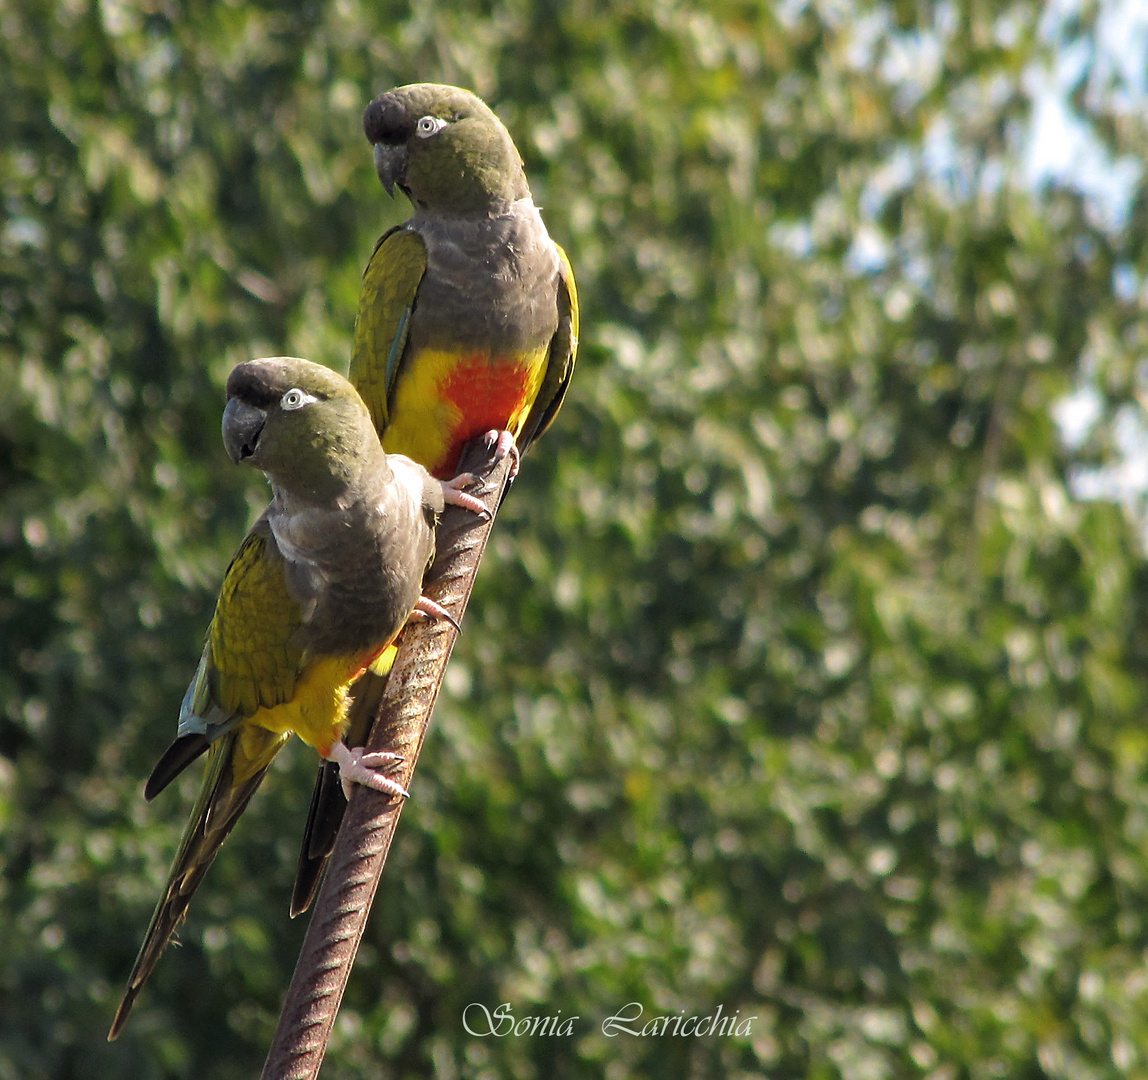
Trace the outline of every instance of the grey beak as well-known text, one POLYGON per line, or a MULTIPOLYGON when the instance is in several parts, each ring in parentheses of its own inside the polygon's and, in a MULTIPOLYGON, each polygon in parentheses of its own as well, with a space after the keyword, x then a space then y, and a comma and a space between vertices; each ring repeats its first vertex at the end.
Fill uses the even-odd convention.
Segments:
POLYGON ((391 145, 377 142, 374 146, 374 158, 376 170, 380 181, 390 197, 394 198, 394 187, 396 182, 404 179, 408 158, 408 153, 405 145, 391 145))
POLYGON ((228 401, 223 414, 222 429, 223 441, 228 454, 234 463, 238 464, 254 454, 266 417, 266 413, 233 397, 228 401))

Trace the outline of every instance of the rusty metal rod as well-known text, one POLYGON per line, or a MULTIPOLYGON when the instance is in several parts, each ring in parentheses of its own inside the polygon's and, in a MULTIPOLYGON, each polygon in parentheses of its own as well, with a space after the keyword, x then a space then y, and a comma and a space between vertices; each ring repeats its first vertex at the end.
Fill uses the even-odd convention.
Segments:
MULTIPOLYGON (((338 834, 262 1073, 262 1080, 312 1080, 318 1073, 405 799, 396 801, 367 787, 356 786, 338 834)), ((386 685, 367 747, 369 751, 388 750, 402 755, 405 761, 390 774, 408 789, 457 632, 445 621, 408 626, 386 685)), ((424 594, 446 607, 457 622, 462 619, 497 508, 509 478, 510 457, 492 466, 490 452, 477 439, 464 449, 459 468, 485 477, 486 487, 480 496, 492 515, 488 521, 457 507, 448 507, 438 527, 438 553, 424 584, 424 594)))

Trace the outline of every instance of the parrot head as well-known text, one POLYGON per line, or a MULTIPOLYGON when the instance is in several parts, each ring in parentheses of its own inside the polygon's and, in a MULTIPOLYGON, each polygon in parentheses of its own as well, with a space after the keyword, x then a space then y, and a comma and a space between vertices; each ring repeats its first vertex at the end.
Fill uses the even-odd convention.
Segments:
POLYGON ((365 134, 374 147, 376 170, 389 195, 397 185, 417 209, 446 214, 499 211, 530 194, 521 158, 505 126, 488 106, 470 91, 447 85, 426 83, 403 86, 382 94, 367 106, 363 119, 365 134))
POLYGON ((289 356, 250 361, 239 365, 229 374, 222 426, 223 442, 232 461, 251 465, 266 473, 275 487, 305 498, 320 499, 335 496, 357 477, 368 457, 383 456, 368 410, 353 386, 341 375, 321 365, 289 356))

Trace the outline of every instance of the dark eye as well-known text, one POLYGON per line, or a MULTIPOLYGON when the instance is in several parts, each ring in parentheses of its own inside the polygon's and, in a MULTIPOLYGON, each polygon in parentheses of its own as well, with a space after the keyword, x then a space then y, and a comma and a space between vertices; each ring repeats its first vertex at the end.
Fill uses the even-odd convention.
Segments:
POLYGON ((440 118, 428 115, 421 118, 417 121, 416 128, 416 134, 421 138, 428 138, 433 135, 446 126, 446 122, 440 118))
POLYGON ((281 401, 281 408, 288 411, 295 410, 316 399, 312 396, 297 388, 292 388, 283 395, 281 401))

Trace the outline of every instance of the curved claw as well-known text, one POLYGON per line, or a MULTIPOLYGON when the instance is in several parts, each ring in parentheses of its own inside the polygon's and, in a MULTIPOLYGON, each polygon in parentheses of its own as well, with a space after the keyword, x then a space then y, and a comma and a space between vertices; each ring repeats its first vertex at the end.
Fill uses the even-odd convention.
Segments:
POLYGON ((460 625, 447 610, 436 602, 424 596, 420 596, 414 607, 414 612, 418 612, 429 619, 447 621, 457 632, 461 633, 460 625))
POLYGON ((481 476, 472 472, 465 472, 456 474, 451 480, 444 482, 455 490, 473 486, 471 494, 480 495, 486 491, 486 482, 481 476))
POLYGON ((507 430, 492 429, 484 434, 483 439, 484 445, 494 450, 494 459, 496 464, 509 454, 513 457, 507 482, 512 482, 519 472, 521 456, 513 434, 507 430))

